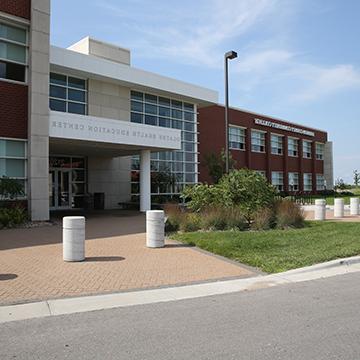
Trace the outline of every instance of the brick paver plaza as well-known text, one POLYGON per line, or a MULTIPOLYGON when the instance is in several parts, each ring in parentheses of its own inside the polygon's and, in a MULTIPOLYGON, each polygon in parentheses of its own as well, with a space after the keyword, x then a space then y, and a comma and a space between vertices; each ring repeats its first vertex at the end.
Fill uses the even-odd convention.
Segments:
POLYGON ((252 274, 249 270, 192 248, 168 241, 165 248, 157 249, 149 249, 145 247, 145 216, 137 214, 123 214, 119 212, 111 215, 94 216, 89 218, 86 225, 86 262, 66 263, 62 261, 62 233, 61 224, 57 225, 26 229, 0 230, 0 304, 5 304, 64 297, 103 293, 197 282, 232 277, 248 276, 252 274))

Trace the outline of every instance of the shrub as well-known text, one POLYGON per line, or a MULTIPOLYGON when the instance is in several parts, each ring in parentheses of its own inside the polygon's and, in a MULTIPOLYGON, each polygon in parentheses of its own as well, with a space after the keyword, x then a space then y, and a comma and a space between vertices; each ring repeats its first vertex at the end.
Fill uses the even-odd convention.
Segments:
POLYGON ((304 226, 304 215, 301 208, 298 204, 286 199, 278 200, 275 205, 276 223, 276 227, 283 229, 288 227, 292 227, 299 228, 304 226))
POLYGON ((9 178, 4 176, 0 178, 0 196, 2 200, 8 200, 8 199, 12 200, 24 195, 24 191, 23 186, 18 180, 9 178))
POLYGON ((184 215, 181 210, 178 204, 173 204, 169 203, 164 205, 164 210, 166 218, 165 226, 165 230, 167 233, 171 232, 175 232, 179 230, 180 224, 184 215))
POLYGON ((254 214, 254 218, 252 223, 251 224, 251 229, 256 230, 268 230, 273 227, 274 227, 275 223, 275 216, 273 207, 267 207, 269 208, 264 208, 260 209, 254 214))
POLYGON ((210 208, 206 209, 202 214, 202 228, 206 230, 244 230, 247 226, 246 220, 238 207, 230 208, 219 207, 215 208, 210 208))
POLYGON ((11 208, 0 208, 0 227, 3 228, 9 228, 24 223, 27 219, 27 213, 25 209, 21 207, 15 207, 11 208))
POLYGON ((197 212, 201 211, 208 207, 217 206, 224 203, 224 194, 221 188, 217 185, 197 184, 198 185, 189 186, 185 187, 182 193, 182 198, 187 201, 187 207, 191 210, 197 212))
POLYGON ((197 231, 201 229, 201 218, 200 214, 196 213, 184 213, 181 219, 179 226, 179 230, 183 231, 184 232, 192 232, 197 231))
POLYGON ((244 169, 233 171, 223 177, 219 184, 221 188, 228 205, 232 206, 237 205, 240 209, 249 226, 256 212, 260 209, 268 206, 272 206, 276 195, 274 187, 261 175, 252 170, 244 169))

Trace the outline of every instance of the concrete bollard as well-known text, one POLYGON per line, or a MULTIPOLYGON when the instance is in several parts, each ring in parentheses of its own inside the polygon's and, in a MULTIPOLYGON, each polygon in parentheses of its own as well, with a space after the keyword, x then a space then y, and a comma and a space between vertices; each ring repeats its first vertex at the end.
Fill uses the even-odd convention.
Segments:
POLYGON ((71 262, 82 261, 85 259, 85 217, 81 216, 69 216, 63 218, 63 260, 71 262))
POLYGON ((326 219, 326 200, 324 199, 318 199, 316 200, 315 201, 315 215, 314 219, 317 220, 322 221, 326 219))
POLYGON ((164 247, 165 243, 165 233, 164 210, 147 210, 146 213, 146 246, 152 248, 157 248, 164 247))
POLYGON ((340 198, 335 198, 334 201, 334 217, 339 218, 345 217, 344 216, 344 199, 340 198))
POLYGON ((350 214, 353 215, 359 215, 359 209, 360 199, 357 197, 354 197, 350 198, 350 214))

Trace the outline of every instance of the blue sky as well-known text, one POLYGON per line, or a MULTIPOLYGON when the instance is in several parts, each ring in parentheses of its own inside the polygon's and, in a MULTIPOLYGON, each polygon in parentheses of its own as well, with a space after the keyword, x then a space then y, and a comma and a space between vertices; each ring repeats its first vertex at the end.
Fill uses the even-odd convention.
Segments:
POLYGON ((66 47, 87 35, 131 49, 133 66, 204 86, 218 91, 223 102, 223 53, 231 49, 238 52, 239 58, 230 63, 230 102, 232 106, 243 108, 329 131, 329 139, 334 141, 335 176, 352 182, 352 171, 360 168, 360 23, 358 19, 360 12, 360 1, 356 0, 189 0, 176 1, 154 0, 52 0, 51 40, 53 45, 66 47))

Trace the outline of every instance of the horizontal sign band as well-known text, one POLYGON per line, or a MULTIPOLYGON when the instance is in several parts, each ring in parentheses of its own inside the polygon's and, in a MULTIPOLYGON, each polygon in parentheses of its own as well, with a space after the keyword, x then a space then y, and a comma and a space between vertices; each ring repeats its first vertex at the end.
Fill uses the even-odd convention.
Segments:
POLYGON ((291 132, 295 133, 309 136, 314 137, 315 133, 311 131, 294 127, 287 125, 277 123, 269 121, 256 118, 254 120, 255 124, 256 124, 273 128, 291 132))

